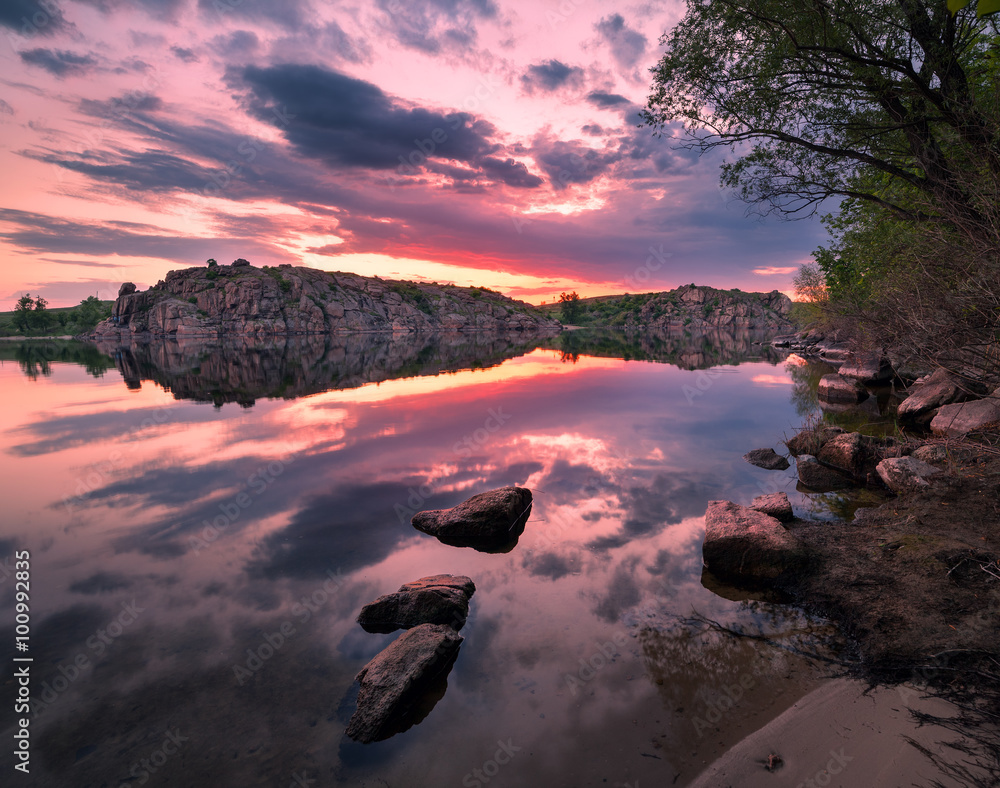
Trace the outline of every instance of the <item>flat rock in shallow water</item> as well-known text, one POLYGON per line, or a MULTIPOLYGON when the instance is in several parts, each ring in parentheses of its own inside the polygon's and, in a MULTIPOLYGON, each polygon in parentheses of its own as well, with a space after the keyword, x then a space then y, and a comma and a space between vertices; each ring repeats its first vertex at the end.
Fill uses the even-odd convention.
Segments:
POLYGON ((786 458, 779 455, 771 448, 754 449, 743 456, 743 459, 754 466, 769 470, 784 470, 790 467, 786 458))
POLYGON ((410 521, 416 529, 436 537, 443 543, 454 546, 466 546, 485 551, 498 550, 517 541, 531 512, 532 494, 529 489, 513 486, 509 486, 478 494, 450 509, 419 512, 410 521))
POLYGON ((356 709, 347 726, 346 733, 352 739, 365 743, 383 740, 398 732, 401 722, 423 695, 452 664, 464 639, 449 626, 432 624, 422 624, 406 632, 377 655, 358 673, 357 678, 361 685, 356 709))
POLYGON ((466 576, 434 575, 401 586, 397 592, 382 596, 363 607, 357 621, 367 632, 386 633, 401 629, 408 629, 426 623, 449 625, 457 631, 462 628, 468 615, 470 598, 475 593, 475 584, 466 576))
POLYGON ((718 577, 731 582, 752 585, 772 581, 789 571, 801 568, 807 560, 807 552, 800 540, 785 529, 777 519, 761 512, 726 501, 710 501, 705 516, 706 530, 703 552, 704 561, 709 570, 718 577))
POLYGON ((864 386, 857 380, 845 378, 838 374, 834 373, 823 376, 820 380, 817 391, 818 399, 824 402, 836 404, 857 404, 868 397, 868 393, 864 386))

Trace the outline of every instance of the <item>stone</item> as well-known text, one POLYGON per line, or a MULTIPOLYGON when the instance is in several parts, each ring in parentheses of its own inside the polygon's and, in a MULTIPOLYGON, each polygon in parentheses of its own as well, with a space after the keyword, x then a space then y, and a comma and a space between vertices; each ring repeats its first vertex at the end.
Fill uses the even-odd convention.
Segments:
POLYGON ((938 465, 945 465, 949 463, 951 459, 951 454, 949 450, 945 445, 939 444, 925 444, 914 450, 910 456, 922 462, 937 466, 938 465))
POLYGON ((347 726, 346 733, 352 739, 365 743, 383 740, 398 732, 407 714, 442 674, 449 670, 456 657, 463 638, 448 625, 422 624, 407 631, 372 659, 357 675, 360 686, 356 709, 347 726))
POLYGON ((433 575, 402 585, 397 592, 381 596, 363 607, 356 621, 367 631, 374 633, 386 633, 401 629, 408 629, 425 623, 449 625, 457 631, 461 629, 467 619, 470 600, 476 589, 472 580, 466 576, 433 575))
POLYGON ((818 385, 817 396, 822 401, 840 404, 857 404, 868 397, 868 392, 859 381, 843 377, 835 372, 822 377, 818 385))
POLYGON ((124 282, 120 287, 118 295, 119 298, 126 295, 130 295, 136 292, 136 285, 131 282, 124 282))
POLYGON ((807 551, 799 539, 787 531, 777 519, 761 512, 727 501, 710 501, 705 515, 706 531, 703 547, 703 558, 706 566, 714 575, 729 582, 750 585, 773 582, 785 574, 802 568, 808 560, 807 551))
POLYGON ((888 359, 878 354, 864 354, 846 360, 839 370, 840 377, 856 380, 862 384, 871 385, 886 383, 894 377, 894 372, 888 359))
POLYGON ((445 544, 456 546, 467 546, 486 551, 499 550, 517 541, 531 512, 532 496, 531 491, 525 488, 510 486, 478 494, 451 509, 423 511, 413 516, 411 523, 416 529, 436 537, 445 544))
POLYGON ((790 467, 787 459, 779 455, 771 448, 754 449, 743 456, 743 459, 754 466, 769 470, 784 470, 790 467))
POLYGON ((788 522, 794 519, 794 514, 792 506, 786 493, 784 492, 777 492, 770 494, 766 494, 755 497, 752 502, 750 508, 770 516, 782 522, 788 522))
POLYGON ((1000 388, 988 397, 978 400, 946 405, 942 406, 931 421, 931 429, 934 434, 950 437, 959 437, 990 424, 1000 421, 1000 388))
POLYGON ((113 320, 102 321, 92 332, 96 337, 119 337, 124 332, 154 336, 201 335, 218 338, 241 336, 267 337, 277 335, 347 333, 385 331, 432 332, 452 329, 479 332, 536 331, 557 332, 561 323, 530 305, 491 291, 424 283, 384 281, 349 273, 324 271, 305 267, 258 268, 241 259, 229 266, 201 267, 172 271, 155 287, 142 292, 122 292, 113 307, 113 320))
POLYGON ((940 406, 967 401, 985 393, 976 383, 964 380, 944 369, 938 369, 926 378, 920 380, 912 386, 906 399, 898 406, 897 417, 902 421, 920 424, 930 423, 940 406))
POLYGON ((785 442, 790 454, 797 457, 801 455, 817 455, 828 440, 847 432, 840 427, 826 426, 817 429, 808 429, 802 431, 785 442))
POLYGON ((940 469, 913 457, 888 458, 879 463, 877 467, 877 473, 888 488, 894 492, 898 493, 920 489, 929 486, 927 479, 941 473, 940 469))
POLYGON ((838 471, 821 464, 815 457, 804 455, 797 458, 797 471, 800 482, 806 487, 815 492, 828 492, 847 488, 854 485, 854 481, 838 471))
POLYGON ((872 480, 879 462, 889 456, 894 456, 900 452, 898 442, 892 438, 877 438, 854 432, 836 436, 826 442, 816 456, 819 462, 849 475, 860 482, 866 483, 872 480))

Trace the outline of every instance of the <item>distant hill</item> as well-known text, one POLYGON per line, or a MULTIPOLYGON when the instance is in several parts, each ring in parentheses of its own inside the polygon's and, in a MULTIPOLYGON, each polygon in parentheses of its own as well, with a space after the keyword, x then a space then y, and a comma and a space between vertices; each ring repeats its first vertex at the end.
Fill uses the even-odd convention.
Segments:
POLYGON ((558 303, 538 307, 545 313, 572 325, 592 327, 683 329, 703 331, 724 328, 763 330, 785 330, 791 328, 789 317, 793 301, 777 290, 766 293, 749 293, 738 290, 724 290, 691 284, 669 291, 654 293, 602 296, 582 299, 576 302, 577 314, 572 320, 563 319, 562 305, 558 303))
POLYGON ((560 330, 560 323, 531 305, 487 289, 389 280, 287 265, 257 268, 240 259, 231 265, 191 268, 171 272, 148 291, 137 292, 134 284, 123 283, 109 319, 100 323, 92 334, 103 337, 143 334, 174 336, 262 335, 373 331, 489 331, 560 330))

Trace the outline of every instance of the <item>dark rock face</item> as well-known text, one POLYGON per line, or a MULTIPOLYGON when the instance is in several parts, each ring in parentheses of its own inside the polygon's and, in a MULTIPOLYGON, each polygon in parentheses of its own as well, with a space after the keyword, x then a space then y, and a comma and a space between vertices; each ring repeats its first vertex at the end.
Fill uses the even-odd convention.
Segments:
POLYGON ((799 540, 785 529, 777 519, 761 512, 726 501, 710 501, 705 517, 706 527, 703 555, 706 566, 716 576, 729 582, 745 585, 766 584, 803 567, 808 559, 806 549, 799 540))
POLYGON ((797 459, 797 471, 800 482, 806 487, 815 492, 828 492, 851 487, 854 483, 852 479, 845 475, 818 462, 815 457, 804 455, 797 459))
POLYGON ((139 334, 178 336, 270 335, 368 331, 451 331, 560 330, 560 324, 527 304, 484 289, 384 280, 343 273, 331 273, 305 267, 255 268, 242 258, 229 266, 202 267, 173 271, 146 292, 122 292, 112 308, 112 318, 94 328, 97 337, 118 337, 139 334))
POLYGON ((408 629, 425 623, 447 625, 458 631, 464 625, 468 615, 470 599, 476 590, 472 580, 466 576, 435 575, 402 585, 397 592, 382 596, 363 607, 357 621, 367 632, 386 633, 401 629, 408 629))
POLYGON ((787 459, 779 455, 771 448, 762 448, 753 450, 744 455, 743 459, 754 466, 769 470, 784 470, 790 467, 787 459))
POLYGON ((834 373, 822 377, 819 383, 817 394, 818 398, 824 402, 839 404, 857 404, 868 397, 868 393, 864 386, 857 380, 845 378, 838 374, 834 373))
POLYGON ((531 510, 532 495, 529 489, 511 486, 481 493, 450 509, 419 512, 411 520, 413 526, 419 530, 436 537, 443 543, 454 546, 466 546, 485 551, 498 551, 515 542, 522 532, 531 510))
POLYGON ((123 296, 129 295, 135 293, 137 288, 135 284, 131 282, 126 282, 121 285, 118 296, 120 298, 123 296))
POLYGON ((793 509, 786 492, 777 492, 772 494, 767 494, 755 497, 752 502, 750 508, 774 518, 782 522, 788 522, 794 519, 793 509))
POLYGON ((356 676, 361 685, 356 709, 347 726, 346 733, 352 739, 365 743, 384 740, 402 729, 407 715, 415 704, 453 663, 463 639, 449 625, 423 624, 407 631, 370 661, 356 676))

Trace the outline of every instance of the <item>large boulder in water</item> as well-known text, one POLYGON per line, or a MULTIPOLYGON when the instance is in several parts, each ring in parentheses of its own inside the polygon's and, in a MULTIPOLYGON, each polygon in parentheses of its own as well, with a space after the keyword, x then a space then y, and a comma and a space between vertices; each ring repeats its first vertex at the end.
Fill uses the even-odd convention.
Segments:
POLYGON ((802 568, 809 558, 806 549, 799 539, 787 531, 777 519, 761 512, 727 501, 710 501, 705 515, 706 531, 703 549, 703 558, 707 567, 715 576, 730 582, 743 585, 758 585, 773 582, 785 574, 802 568))
POLYGON ((858 380, 845 378, 838 374, 832 373, 822 377, 819 382, 817 392, 818 399, 822 402, 837 404, 846 404, 853 405, 862 401, 868 397, 868 392, 858 380))
POLYGON ((375 633, 386 633, 401 629, 408 629, 426 623, 447 625, 459 631, 467 619, 471 597, 475 591, 475 585, 471 579, 465 576, 443 575, 433 575, 402 585, 396 593, 384 595, 363 607, 356 621, 367 631, 375 633))
POLYGON ((407 719, 417 704, 451 667, 464 638, 447 625, 422 624, 406 632, 377 655, 358 673, 357 678, 361 685, 357 701, 357 707, 348 724, 346 732, 350 738, 365 743, 383 740, 406 728, 407 719))
POLYGON ((532 492, 523 487, 509 486, 478 494, 450 509, 419 512, 413 516, 411 523, 415 528, 438 538, 443 543, 454 546, 466 546, 486 551, 499 550, 515 542, 522 532, 531 510, 532 492))

